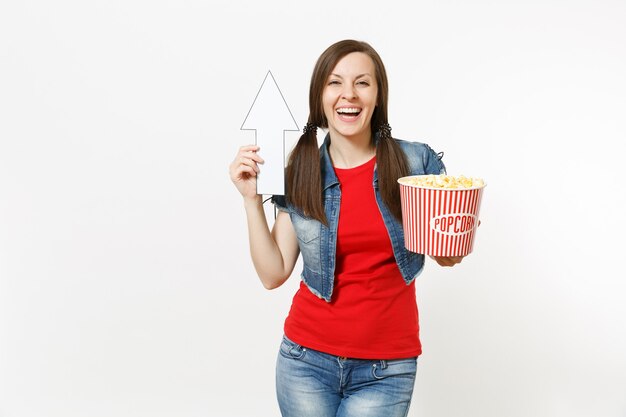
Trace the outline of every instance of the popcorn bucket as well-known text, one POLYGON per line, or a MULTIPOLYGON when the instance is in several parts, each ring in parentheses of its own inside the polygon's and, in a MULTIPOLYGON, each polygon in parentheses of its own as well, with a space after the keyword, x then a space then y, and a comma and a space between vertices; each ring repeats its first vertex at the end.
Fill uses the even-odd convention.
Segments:
POLYGON ((398 179, 400 186, 402 217, 405 245, 409 251, 434 256, 464 256, 472 252, 475 238, 475 233, 478 226, 480 204, 485 184, 469 188, 440 188, 421 186, 410 184, 410 179, 424 176, 412 176, 398 179))

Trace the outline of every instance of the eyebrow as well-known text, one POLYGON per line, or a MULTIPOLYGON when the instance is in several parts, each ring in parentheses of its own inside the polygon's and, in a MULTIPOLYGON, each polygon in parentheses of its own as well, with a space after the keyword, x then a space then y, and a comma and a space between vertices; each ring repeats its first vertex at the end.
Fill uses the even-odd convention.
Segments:
MULTIPOLYGON (((364 74, 360 74, 355 78, 358 79, 367 76, 373 77, 368 73, 362 73, 364 74)), ((333 73, 331 73, 330 76, 333 76, 344 79, 343 78, 341 75, 333 73)))

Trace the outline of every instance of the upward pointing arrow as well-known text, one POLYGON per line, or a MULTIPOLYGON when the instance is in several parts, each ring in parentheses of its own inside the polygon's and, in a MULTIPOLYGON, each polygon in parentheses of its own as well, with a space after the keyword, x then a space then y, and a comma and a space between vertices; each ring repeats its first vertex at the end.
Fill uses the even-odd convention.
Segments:
POLYGON ((260 168, 260 172, 257 178, 257 194, 268 194, 285 195, 284 187, 285 131, 300 131, 272 74, 268 71, 257 95, 242 125, 240 130, 255 130, 255 142, 260 148, 259 155, 266 161, 260 168))

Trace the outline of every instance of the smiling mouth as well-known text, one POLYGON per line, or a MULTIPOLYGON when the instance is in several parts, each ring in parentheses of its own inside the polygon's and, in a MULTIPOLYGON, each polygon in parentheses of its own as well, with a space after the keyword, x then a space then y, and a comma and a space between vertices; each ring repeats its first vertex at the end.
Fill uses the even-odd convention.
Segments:
POLYGON ((336 110, 337 114, 340 116, 351 118, 356 118, 361 113, 362 109, 356 107, 353 107, 349 108, 340 108, 336 110))

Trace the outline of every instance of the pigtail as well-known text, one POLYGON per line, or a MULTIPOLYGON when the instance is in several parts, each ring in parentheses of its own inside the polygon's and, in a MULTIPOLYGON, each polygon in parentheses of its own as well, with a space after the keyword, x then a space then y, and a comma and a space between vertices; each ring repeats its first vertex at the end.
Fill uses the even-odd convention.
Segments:
POLYGON ((287 168, 287 197, 291 204, 298 209, 306 216, 317 220, 326 225, 328 224, 324 210, 322 199, 322 188, 321 179, 320 156, 317 140, 317 126, 310 122, 305 125, 303 133, 290 155, 287 168))
POLYGON ((400 191, 397 179, 409 175, 409 166, 403 151, 391 135, 391 128, 388 123, 383 123, 379 126, 376 134, 378 138, 377 143, 376 155, 377 161, 378 183, 382 200, 397 220, 402 221, 402 216, 400 196, 400 191))

